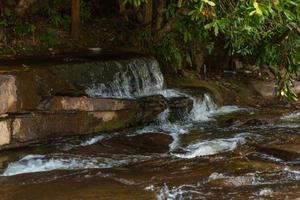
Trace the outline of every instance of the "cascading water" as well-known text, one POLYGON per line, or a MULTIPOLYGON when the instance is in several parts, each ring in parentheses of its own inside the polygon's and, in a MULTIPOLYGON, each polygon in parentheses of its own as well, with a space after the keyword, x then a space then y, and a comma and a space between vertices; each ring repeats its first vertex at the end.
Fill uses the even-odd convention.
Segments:
MULTIPOLYGON (((187 97, 193 100, 193 107, 189 113, 184 113, 180 119, 172 122, 169 120, 170 112, 169 108, 160 114, 154 123, 140 129, 133 134, 153 133, 158 132, 168 134, 173 138, 173 142, 169 146, 170 152, 175 152, 180 146, 180 139, 181 135, 188 133, 195 123, 201 123, 213 120, 214 116, 219 114, 241 110, 237 107, 231 106, 227 106, 219 108, 214 102, 210 95, 204 93, 202 99, 198 99, 190 95, 178 90, 165 88, 164 78, 157 61, 152 58, 136 58, 126 62, 122 61, 106 62, 101 62, 97 64, 117 68, 117 72, 113 76, 113 80, 104 83, 97 80, 97 77, 101 77, 102 75, 91 73, 89 79, 93 79, 91 85, 80 84, 86 88, 86 92, 89 96, 96 97, 133 98, 150 95, 162 95, 168 99, 175 97, 187 97)), ((100 164, 89 161, 82 161, 94 164, 85 166, 80 164, 80 159, 59 159, 59 155, 49 159, 42 155, 40 156, 29 156, 24 158, 17 162, 10 165, 3 175, 12 175, 18 173, 25 173, 39 171, 46 171, 56 169, 75 169, 96 168, 100 164)), ((232 150, 244 139, 239 136, 237 138, 229 139, 220 139, 209 141, 203 141, 180 148, 187 153, 180 154, 172 153, 172 155, 182 158, 193 158, 199 156, 209 155, 217 153, 221 151, 232 150)), ((92 145, 106 138, 104 135, 100 135, 83 142, 77 145, 67 145, 66 150, 92 145)), ((95 64, 89 64, 88 67, 95 67, 95 64)))
MULTIPOLYGON (((227 106, 219 108, 215 103, 210 95, 204 93, 202 99, 198 99, 190 95, 178 90, 165 88, 164 78, 159 66, 159 64, 154 58, 136 58, 138 59, 133 59, 129 62, 121 62, 117 61, 108 64, 114 67, 116 67, 120 70, 113 76, 113 80, 106 83, 97 83, 97 80, 94 80, 92 85, 87 87, 86 92, 89 96, 98 97, 129 98, 133 98, 150 95, 162 95, 166 98, 179 97, 181 96, 190 98, 193 102, 193 107, 189 113, 185 113, 182 118, 174 122, 169 121, 170 109, 166 110, 158 116, 155 123, 136 131, 136 134, 141 134, 149 132, 162 132, 170 134, 174 140, 170 145, 170 152, 174 151, 179 147, 180 139, 180 135, 187 133, 190 127, 192 127, 192 123, 211 121, 214 116, 219 114, 241 110, 237 107, 233 106, 227 106)), ((217 145, 219 141, 215 142, 210 142, 206 143, 213 146, 207 154, 212 154, 223 149, 223 148, 217 145)), ((228 147, 229 150, 235 147, 228 147)))
POLYGON ((95 61, 79 63, 69 63, 57 67, 73 84, 86 91, 90 96, 101 97, 128 98, 132 99, 148 95, 163 95, 169 104, 168 109, 162 112, 153 123, 146 126, 123 130, 119 132, 66 138, 41 145, 33 143, 30 148, 7 152, 0 152, 0 188, 1 200, 20 199, 27 197, 31 199, 97 199, 101 198, 112 199, 151 199, 155 198, 163 200, 172 199, 217 199, 221 197, 225 199, 298 199, 300 195, 300 170, 298 157, 294 158, 294 153, 284 154, 285 148, 298 151, 300 115, 298 111, 292 110, 288 113, 282 113, 282 107, 277 113, 270 112, 269 108, 245 109, 234 106, 218 106, 210 95, 205 93, 199 98, 199 91, 193 90, 184 91, 165 88, 163 77, 156 60, 149 58, 133 58, 114 61, 95 61), (274 122, 266 125, 255 125, 247 122, 260 116, 274 122), (278 146, 283 149, 279 151, 261 151, 265 148, 278 146), (233 114, 237 111, 244 111, 233 114))
POLYGON ((151 58, 139 58, 135 59, 131 59, 131 61, 126 63, 117 61, 110 63, 111 67, 115 67, 119 69, 117 73, 113 75, 113 80, 106 83, 100 83, 95 80, 93 84, 87 87, 86 92, 89 96, 97 97, 101 96, 102 97, 129 98, 131 98, 148 95, 155 94, 164 89, 164 79, 159 67, 158 63, 155 59, 151 58))

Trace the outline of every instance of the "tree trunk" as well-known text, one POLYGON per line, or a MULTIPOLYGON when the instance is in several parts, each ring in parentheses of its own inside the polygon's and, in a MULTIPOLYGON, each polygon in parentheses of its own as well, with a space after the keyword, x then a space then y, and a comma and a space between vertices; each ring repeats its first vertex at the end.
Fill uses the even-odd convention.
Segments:
POLYGON ((4 44, 5 37, 4 33, 4 29, 2 28, 0 28, 0 46, 1 48, 2 44, 4 44))
POLYGON ((156 8, 157 12, 156 14, 155 29, 153 30, 157 31, 161 29, 164 19, 163 15, 163 11, 165 7, 166 3, 165 1, 158 0, 157 3, 157 10, 156 8))
POLYGON ((71 35, 73 39, 78 40, 80 36, 80 23, 81 25, 80 18, 80 0, 72 0, 72 20, 71 35))
POLYGON ((193 65, 199 75, 204 74, 205 76, 206 72, 206 68, 204 66, 204 54, 203 49, 206 49, 198 42, 197 42, 193 44, 193 55, 192 57, 193 65))
POLYGON ((146 4, 145 5, 145 11, 144 20, 144 24, 147 24, 152 22, 153 10, 153 0, 148 0, 146 4))

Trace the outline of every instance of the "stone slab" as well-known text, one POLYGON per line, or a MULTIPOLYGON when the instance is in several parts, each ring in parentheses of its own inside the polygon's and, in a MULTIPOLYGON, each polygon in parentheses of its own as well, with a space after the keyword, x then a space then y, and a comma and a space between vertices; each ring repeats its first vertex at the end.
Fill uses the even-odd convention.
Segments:
POLYGON ((11 141, 11 120, 7 119, 1 120, 0 118, 0 146, 6 145, 10 143, 11 141))

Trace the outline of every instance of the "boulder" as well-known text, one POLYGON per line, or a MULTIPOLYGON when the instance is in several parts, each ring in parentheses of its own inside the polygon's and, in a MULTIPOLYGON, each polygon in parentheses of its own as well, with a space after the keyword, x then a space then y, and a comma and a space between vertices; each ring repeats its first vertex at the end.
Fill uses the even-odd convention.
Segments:
POLYGON ((173 97, 168 99, 168 105, 170 112, 169 120, 173 121, 181 119, 188 113, 192 110, 193 106, 193 101, 191 98, 182 96, 180 97, 173 97))
POLYGON ((152 116, 156 116, 167 108, 167 102, 165 98, 161 95, 154 95, 152 96, 142 97, 137 100, 137 101, 139 105, 139 110, 137 118, 142 120, 143 123, 151 122, 155 118, 152 116))
MULTIPOLYGON (((252 81, 251 84, 255 90, 257 92, 264 98, 268 100, 270 100, 274 98, 275 96, 275 82, 273 81, 252 81)), ((294 81, 294 90, 296 94, 299 94, 300 92, 300 82, 298 81, 294 81)))
POLYGON ((101 144, 105 146, 106 147, 110 147, 111 153, 126 153, 130 152, 135 153, 139 153, 143 152, 148 153, 165 153, 169 151, 169 146, 172 142, 173 140, 171 136, 161 133, 145 133, 139 135, 131 136, 121 135, 117 137, 114 137, 110 139, 102 141, 101 144))

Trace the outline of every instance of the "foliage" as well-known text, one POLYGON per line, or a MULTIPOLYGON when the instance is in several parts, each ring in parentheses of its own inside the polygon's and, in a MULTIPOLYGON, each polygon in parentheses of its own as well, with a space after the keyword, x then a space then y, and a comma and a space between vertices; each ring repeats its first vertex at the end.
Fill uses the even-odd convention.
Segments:
POLYGON ((40 35, 38 39, 39 39, 40 42, 45 43, 50 46, 53 46, 55 43, 55 33, 56 33, 55 29, 51 28, 47 28, 45 32, 40 35))
POLYGON ((141 5, 146 2, 148 1, 146 0, 123 0, 123 2, 126 6, 126 4, 130 4, 136 6, 137 7, 141 5))
POLYGON ((49 22, 55 26, 56 28, 62 27, 66 28, 69 27, 71 20, 70 15, 67 13, 62 12, 60 7, 65 4, 63 0, 51 0, 53 1, 49 1, 47 5, 43 7, 41 14, 42 14, 49 19, 49 22))
POLYGON ((81 1, 80 4, 81 2, 80 8, 80 12, 82 23, 84 23, 91 20, 92 18, 92 6, 90 1, 81 1))
MULTIPOLYGON (((164 20, 168 26, 172 21, 172 30, 167 32, 155 46, 159 53, 163 55, 167 60, 175 60, 178 66, 184 64, 183 62, 190 64, 196 55, 193 51, 195 50, 194 44, 200 43, 205 48, 207 53, 216 54, 220 49, 220 44, 222 44, 221 50, 226 50, 228 56, 242 58, 246 61, 252 64, 263 65, 267 65, 274 69, 278 79, 277 84, 278 94, 289 99, 295 99, 295 95, 292 89, 293 83, 292 79, 294 74, 299 71, 300 59, 300 0, 243 0, 239 1, 233 0, 169 0, 164 10, 164 20)), ((140 5, 144 1, 139 1, 133 5, 140 5)))
MULTIPOLYGON (((295 95, 292 89, 294 79, 299 72, 300 58, 300 0, 181 0, 169 0, 167 1, 155 1, 152 22, 138 27, 140 35, 141 44, 154 50, 156 54, 161 56, 177 69, 183 66, 198 68, 202 64, 199 60, 200 55, 215 58, 221 52, 229 58, 239 58, 250 64, 266 65, 272 68, 277 78, 277 94, 282 98, 295 99, 295 95), (163 9, 157 7, 160 3, 164 4, 163 9)), ((40 42, 51 44, 55 42, 56 30, 68 30, 70 26, 70 1, 60 0, 50 0, 42 9, 40 14, 50 22, 49 27, 43 27, 44 33, 36 37, 40 42)), ((0 28, 12 27, 14 33, 18 36, 25 36, 30 35, 34 38, 37 26, 14 15, 15 0, 5 0, 5 6, 1 8, 0 17, 0 28)), ((128 7, 129 13, 136 12, 137 15, 149 8, 142 5, 153 1, 149 0, 122 0, 125 5, 133 5, 128 7), (137 9, 132 6, 142 8, 137 9)), ((81 15, 83 23, 93 19, 93 7, 90 0, 81 0, 81 15)), ((217 63, 222 65, 222 59, 217 63)))

